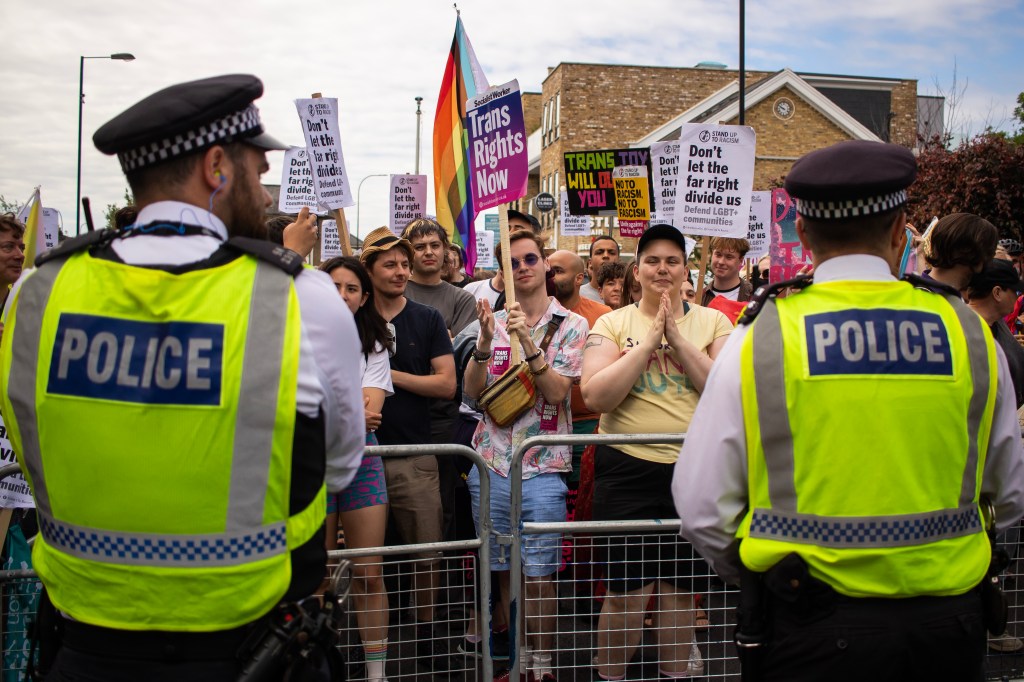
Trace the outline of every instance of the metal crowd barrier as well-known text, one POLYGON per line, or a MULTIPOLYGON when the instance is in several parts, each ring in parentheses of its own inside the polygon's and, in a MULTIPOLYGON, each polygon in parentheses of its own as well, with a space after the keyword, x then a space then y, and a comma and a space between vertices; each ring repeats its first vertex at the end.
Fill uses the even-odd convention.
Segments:
MULTIPOLYGON (((328 566, 343 558, 382 556, 388 590, 390 625, 389 649, 386 676, 391 682, 406 679, 490 680, 494 676, 489 637, 482 637, 479 656, 460 656, 456 644, 461 642, 475 613, 488 614, 492 578, 486 568, 489 564, 489 543, 483 540, 491 533, 490 506, 490 489, 486 464, 479 453, 463 445, 431 445, 372 446, 366 448, 366 454, 385 458, 424 455, 463 457, 471 461, 481 476, 481 526, 475 538, 431 543, 405 544, 363 549, 345 549, 329 552, 328 566), (450 650, 452 667, 448 670, 435 669, 417 653, 416 645, 421 641, 414 628, 415 618, 408 614, 414 610, 415 595, 411 585, 408 589, 403 586, 415 571, 424 570, 413 554, 440 553, 441 557, 432 577, 439 586, 439 595, 434 606, 434 638, 445 640, 443 650, 450 650), (409 600, 408 609, 402 605, 409 600)), ((354 681, 366 679, 360 660, 361 654, 354 602, 350 599, 347 606, 349 619, 348 642, 342 643, 342 653, 350 663, 347 679, 354 681)))
MULTIPOLYGON (((512 535, 497 538, 512 550, 510 583, 513 612, 526 605, 520 588, 523 570, 520 547, 544 533, 562 533, 565 553, 556 571, 556 601, 554 671, 558 680, 591 680, 598 633, 597 622, 604 595, 600 552, 604 543, 614 540, 633 544, 653 541, 648 533, 665 531, 660 537, 675 537, 679 527, 678 519, 634 521, 569 521, 562 523, 522 523, 522 459, 525 452, 539 445, 654 443, 682 444, 685 434, 640 434, 629 436, 596 435, 536 437, 524 441, 514 453, 512 473, 512 535)), ((494 533, 489 514, 490 496, 486 466, 478 453, 464 446, 377 446, 366 451, 386 457, 432 454, 467 457, 481 474, 481 527, 477 537, 469 540, 336 551, 328 553, 330 564, 344 558, 379 556, 399 568, 399 580, 415 567, 415 559, 395 559, 403 555, 432 551, 445 552, 438 569, 445 597, 437 602, 435 636, 459 641, 475 609, 480 618, 482 656, 446 674, 424 673, 415 653, 416 637, 401 607, 402 591, 389 593, 391 622, 387 678, 393 682, 404 679, 491 680, 494 668, 489 641, 491 583, 488 536, 494 533), (468 558, 465 552, 477 552, 479 559, 468 558), (437 614, 443 610, 448 616, 444 621, 437 614)), ((708 625, 698 631, 688 651, 680 651, 676 664, 686 659, 691 676, 720 680, 740 680, 739 666, 731 640, 737 591, 721 583, 698 558, 687 576, 703 599, 699 609, 706 614, 708 625), (692 654, 696 646, 700 662, 692 654)), ((1024 680, 1024 630, 1024 554, 1023 521, 1001 537, 1014 559, 1004 576, 1003 585, 1011 605, 1006 637, 991 639, 986 664, 986 680, 1024 680)), ((0 680, 19 679, 24 669, 23 635, 32 617, 20 608, 24 598, 39 590, 40 584, 33 570, 0 570, 0 601, 2 605, 3 659, 0 680)), ((644 625, 635 654, 628 667, 627 680, 658 680, 659 647, 651 628, 663 615, 646 603, 641 607, 644 625)), ((519 655, 524 638, 512 617, 511 680, 519 680, 519 655)), ((351 599, 347 642, 341 646, 349 656, 360 648, 351 599)), ((19 471, 17 463, 0 467, 0 480, 19 471)), ((366 679, 356 671, 348 680, 366 679)))
MULTIPOLYGON (((562 523, 522 523, 522 459, 527 450, 540 445, 615 444, 636 443, 681 445, 686 434, 636 434, 624 436, 598 435, 566 436, 541 436, 524 440, 514 452, 512 466, 512 555, 510 587, 513 611, 525 606, 521 592, 522 570, 520 545, 543 533, 562 533, 566 545, 572 544, 573 557, 558 567, 557 614, 553 660, 557 680, 591 680, 598 633, 598 618, 604 595, 600 551, 603 543, 613 541, 635 544, 657 542, 646 533, 665 531, 662 537, 678 535, 679 519, 635 521, 574 521, 562 523)), ((720 581, 699 557, 690 562, 689 575, 681 576, 692 580, 694 592, 703 597, 698 611, 707 615, 707 627, 698 629, 689 652, 679 650, 673 663, 679 666, 685 659, 690 677, 740 681, 740 667, 732 641, 738 590, 720 581)), ((1015 559, 1004 574, 1003 588, 1011 605, 1006 635, 999 638, 989 637, 985 676, 986 680, 1024 680, 1024 523, 1024 519, 1000 538, 1015 559)), ((660 614, 652 611, 649 601, 642 606, 644 628, 626 674, 628 680, 658 680, 659 646, 651 631, 660 614)), ((514 652, 520 651, 525 637, 517 630, 510 659, 512 680, 520 679, 519 658, 514 652)), ((679 576, 663 575, 658 578, 673 578, 679 576)))
MULTIPOLYGON (((523 572, 521 547, 535 541, 544 534, 559 533, 572 538, 574 560, 567 575, 557 580, 555 632, 541 631, 535 633, 555 639, 552 664, 557 679, 591 679, 597 648, 599 616, 606 593, 603 588, 601 555, 605 544, 615 542, 635 549, 638 543, 658 557, 663 542, 674 542, 679 530, 679 519, 658 519, 643 521, 601 521, 554 523, 530 523, 522 521, 522 460, 526 452, 537 446, 560 445, 682 444, 686 434, 571 435, 536 436, 522 441, 513 453, 511 482, 512 556, 510 582, 511 610, 528 612, 530 604, 524 601, 521 587, 523 572), (575 562, 579 556, 588 557, 585 561, 575 562)), ((606 628, 605 634, 614 641, 609 648, 636 647, 636 653, 627 667, 626 680, 660 679, 656 655, 652 657, 645 632, 627 631, 628 625, 620 628, 606 628), (626 644, 631 640, 639 640, 636 645, 626 644)), ((663 613, 650 610, 651 603, 645 598, 631 600, 626 612, 633 621, 651 625, 663 618, 678 618, 696 612, 690 595, 674 594, 673 600, 690 599, 689 608, 663 613)), ((672 652, 670 658, 661 664, 686 667, 691 677, 704 676, 708 672, 701 652, 699 662, 692 655, 698 647, 695 640, 653 648, 672 652)), ((511 679, 518 679, 522 661, 517 652, 523 652, 524 634, 518 627, 515 632, 513 651, 510 655, 511 679)), ((713 605, 708 601, 700 606, 710 619, 713 605)), ((731 612, 716 605, 714 609, 731 619, 731 612)), ((666 576, 658 579, 685 578, 691 580, 692 576, 666 576)), ((541 567, 560 573, 555 566, 541 567)), ((724 639, 720 643, 725 658, 724 639)), ((665 626, 661 632, 673 630, 665 626)))

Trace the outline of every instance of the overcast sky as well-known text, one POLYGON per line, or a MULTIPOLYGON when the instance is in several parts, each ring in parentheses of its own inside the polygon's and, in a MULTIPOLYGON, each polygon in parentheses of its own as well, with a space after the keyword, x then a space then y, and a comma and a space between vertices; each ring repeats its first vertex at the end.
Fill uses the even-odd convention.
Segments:
MULTIPOLYGON (((0 194, 10 201, 26 201, 35 185, 42 185, 43 204, 62 211, 66 231, 74 232, 78 70, 79 56, 131 52, 137 61, 86 60, 83 156, 83 193, 92 199, 94 216, 123 196, 125 185, 117 160, 95 151, 90 136, 103 123, 138 99, 172 83, 224 73, 247 72, 261 76, 267 89, 259 104, 267 130, 288 143, 303 144, 293 100, 318 91, 339 99, 341 139, 353 190, 367 175, 413 172, 415 153, 415 96, 423 96, 421 173, 432 175, 431 136, 436 100, 456 18, 451 3, 441 0, 307 1, 107 0, 92 2, 7 0, 0 5, 5 40, 0 41, 0 70, 6 93, 0 100, 0 194)), ((919 79, 919 94, 950 94, 954 71, 964 92, 960 106, 961 123, 980 131, 987 123, 1008 130, 1016 95, 1024 89, 1024 1, 985 0, 860 0, 856 3, 807 0, 747 2, 747 68, 772 71, 787 67, 797 71, 919 79)), ((715 0, 523 0, 508 3, 462 0, 458 7, 488 80, 495 85, 518 77, 524 91, 538 91, 549 67, 565 61, 690 67, 705 59, 738 67, 738 2, 715 0)), ((387 179, 370 177, 362 188, 361 233, 385 222, 387 179)), ((279 183, 282 154, 274 153, 264 182, 279 183)), ((356 227, 357 208, 346 210, 352 232, 356 227)))

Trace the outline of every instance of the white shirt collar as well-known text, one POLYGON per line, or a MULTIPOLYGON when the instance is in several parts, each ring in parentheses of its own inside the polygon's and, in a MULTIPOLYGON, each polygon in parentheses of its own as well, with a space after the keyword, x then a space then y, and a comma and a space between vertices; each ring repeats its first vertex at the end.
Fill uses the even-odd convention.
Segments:
POLYGON ((148 205, 141 210, 135 224, 143 225, 161 221, 177 224, 184 224, 205 227, 216 233, 225 241, 229 238, 228 232, 222 221, 215 215, 206 210, 194 205, 176 201, 160 201, 148 205))
POLYGON ((891 272, 888 263, 879 257, 865 254, 857 254, 835 257, 827 260, 816 266, 813 273, 814 283, 844 280, 877 281, 896 281, 891 272))

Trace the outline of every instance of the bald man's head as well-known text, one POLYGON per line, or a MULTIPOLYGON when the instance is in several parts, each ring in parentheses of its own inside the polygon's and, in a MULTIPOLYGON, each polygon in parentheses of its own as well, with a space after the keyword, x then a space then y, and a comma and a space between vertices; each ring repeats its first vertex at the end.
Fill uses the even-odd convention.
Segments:
POLYGON ((581 258, 574 253, 566 250, 559 250, 552 253, 547 259, 552 272, 556 299, 563 305, 574 304, 584 279, 584 264, 581 258))

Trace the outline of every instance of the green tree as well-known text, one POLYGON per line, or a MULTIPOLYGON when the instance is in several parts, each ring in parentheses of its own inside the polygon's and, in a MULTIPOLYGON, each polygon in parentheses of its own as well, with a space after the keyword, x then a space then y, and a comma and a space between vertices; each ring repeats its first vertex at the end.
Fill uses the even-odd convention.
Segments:
POLYGON ((116 204, 108 204, 104 214, 104 223, 103 227, 111 228, 115 228, 115 215, 117 211, 124 207, 134 205, 134 199, 129 189, 125 186, 122 205, 116 204))
POLYGON ((12 213, 17 214, 24 205, 22 202, 16 201, 9 201, 2 195, 0 195, 0 213, 12 213))
POLYGON ((1019 145, 1024 145, 1024 92, 1021 92, 1017 98, 1017 105, 1014 110, 1014 118, 1018 125, 1018 129, 1012 140, 1019 145))

